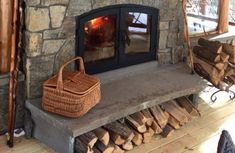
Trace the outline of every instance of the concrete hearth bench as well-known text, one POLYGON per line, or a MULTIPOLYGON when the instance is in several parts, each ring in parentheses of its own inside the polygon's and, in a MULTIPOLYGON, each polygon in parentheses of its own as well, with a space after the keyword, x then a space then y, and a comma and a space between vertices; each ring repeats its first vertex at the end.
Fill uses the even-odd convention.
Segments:
POLYGON ((204 88, 206 84, 199 76, 190 74, 189 69, 184 64, 180 64, 163 66, 158 66, 156 62, 149 62, 143 64, 132 66, 96 75, 101 79, 102 101, 85 115, 83 117, 75 119, 71 119, 52 114, 44 111, 41 107, 41 99, 29 100, 25 103, 27 107, 31 112, 35 125, 33 134, 35 138, 46 144, 61 153, 73 153, 74 149, 74 143, 75 137, 99 127, 108 123, 149 107, 186 95, 196 94, 204 88))

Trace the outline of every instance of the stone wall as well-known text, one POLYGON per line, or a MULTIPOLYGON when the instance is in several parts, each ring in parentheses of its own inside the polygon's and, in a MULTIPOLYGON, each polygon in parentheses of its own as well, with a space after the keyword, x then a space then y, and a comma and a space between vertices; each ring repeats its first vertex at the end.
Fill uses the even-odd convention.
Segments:
POLYGON ((26 15, 25 22, 26 26, 25 37, 25 41, 26 57, 24 62, 26 75, 27 98, 31 99, 32 98, 40 97, 42 93, 42 83, 56 72, 61 64, 62 63, 75 55, 75 17, 96 8, 118 4, 136 4, 149 6, 159 8, 160 10, 160 24, 159 47, 157 54, 158 63, 175 63, 182 59, 184 53, 182 45, 183 29, 182 20, 183 20, 181 8, 181 0, 25 0, 26 4, 25 15, 26 15))

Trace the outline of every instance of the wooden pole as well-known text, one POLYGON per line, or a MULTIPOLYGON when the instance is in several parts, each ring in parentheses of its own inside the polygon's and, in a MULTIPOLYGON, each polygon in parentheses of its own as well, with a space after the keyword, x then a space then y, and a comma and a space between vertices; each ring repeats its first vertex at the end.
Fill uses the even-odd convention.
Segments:
POLYGON ((188 57, 189 55, 189 62, 191 70, 191 73, 194 74, 193 58, 192 48, 191 45, 189 35, 188 28, 188 24, 186 10, 186 6, 187 0, 182 0, 182 7, 184 19, 184 39, 187 43, 189 52, 188 57))
POLYGON ((9 92, 8 111, 8 133, 9 135, 7 143, 9 147, 13 147, 14 128, 15 112, 15 91, 16 84, 15 77, 15 70, 16 60, 15 55, 16 57, 17 39, 17 23, 18 11, 19 7, 18 0, 13 0, 13 10, 12 23, 12 27, 11 44, 11 48, 10 67, 10 71, 9 88, 9 92))
POLYGON ((12 11, 13 7, 12 0, 0 0, 0 73, 5 73, 9 72, 10 58, 10 53, 11 39, 12 27, 11 29, 12 17, 12 11))
POLYGON ((220 1, 219 6, 219 16, 218 25, 217 27, 218 33, 224 33, 228 32, 229 16, 229 0, 220 0, 219 3, 220 1))

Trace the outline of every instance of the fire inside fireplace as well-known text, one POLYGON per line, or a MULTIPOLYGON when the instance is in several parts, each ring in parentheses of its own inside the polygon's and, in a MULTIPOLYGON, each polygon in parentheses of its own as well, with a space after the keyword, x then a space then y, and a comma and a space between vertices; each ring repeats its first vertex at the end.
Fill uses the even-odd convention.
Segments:
POLYGON ((121 67, 140 63, 155 59, 155 56, 158 43, 157 39, 158 37, 158 10, 154 8, 142 6, 134 5, 118 5, 115 6, 99 9, 80 16, 77 19, 77 46, 78 50, 77 54, 84 58, 86 68, 88 73, 94 73, 101 72, 121 67))

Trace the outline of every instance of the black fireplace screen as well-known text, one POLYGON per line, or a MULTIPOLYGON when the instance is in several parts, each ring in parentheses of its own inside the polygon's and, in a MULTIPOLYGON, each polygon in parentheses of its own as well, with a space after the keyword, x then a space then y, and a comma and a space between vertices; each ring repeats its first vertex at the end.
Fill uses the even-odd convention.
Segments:
POLYGON ((77 45, 77 55, 82 56, 84 59, 86 68, 88 73, 96 73, 118 68, 121 67, 140 63, 156 59, 155 58, 156 52, 158 44, 158 9, 143 6, 133 5, 115 5, 117 6, 107 7, 100 9, 94 10, 81 16, 77 17, 77 31, 76 35, 77 45))

